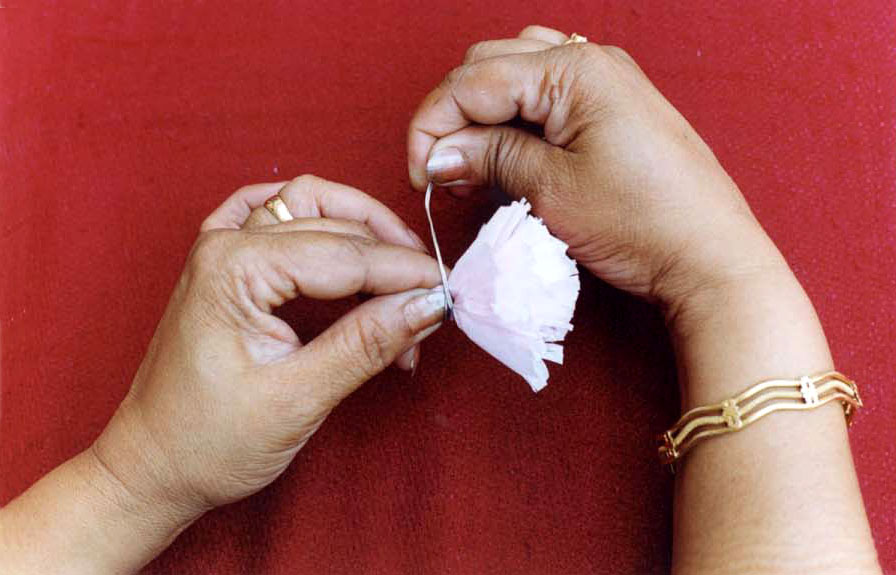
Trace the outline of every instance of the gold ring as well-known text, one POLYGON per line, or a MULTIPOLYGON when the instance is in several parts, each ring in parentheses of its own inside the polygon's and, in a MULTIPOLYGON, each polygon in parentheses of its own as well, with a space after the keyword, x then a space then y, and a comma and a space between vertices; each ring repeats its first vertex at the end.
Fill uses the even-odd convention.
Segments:
POLYGON ((265 201, 264 206, 279 222, 287 222, 293 220, 294 218, 283 200, 278 193, 265 201))
POLYGON ((587 37, 580 35, 576 33, 572 33, 570 36, 562 45, 574 44, 579 43, 587 43, 588 41, 587 37))

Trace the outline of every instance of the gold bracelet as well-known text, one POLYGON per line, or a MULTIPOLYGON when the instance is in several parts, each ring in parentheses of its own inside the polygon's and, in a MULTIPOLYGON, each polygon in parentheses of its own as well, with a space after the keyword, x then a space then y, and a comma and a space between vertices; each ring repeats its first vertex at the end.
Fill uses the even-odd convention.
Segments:
POLYGON ((698 442, 711 437, 740 430, 761 418, 776 411, 814 409, 835 400, 840 401, 844 408, 847 424, 851 424, 852 416, 855 410, 863 405, 856 384, 837 371, 832 371, 812 376, 804 376, 796 380, 784 379, 768 380, 759 383, 737 396, 716 404, 694 408, 683 415, 674 426, 658 438, 660 445, 658 451, 661 463, 673 465, 698 442))

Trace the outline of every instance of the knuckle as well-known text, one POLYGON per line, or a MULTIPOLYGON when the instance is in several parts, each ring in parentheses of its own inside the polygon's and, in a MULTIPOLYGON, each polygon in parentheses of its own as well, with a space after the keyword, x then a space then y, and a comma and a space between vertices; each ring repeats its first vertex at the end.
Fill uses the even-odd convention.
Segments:
POLYGON ((373 241, 374 233, 368 225, 360 222, 349 221, 347 224, 348 231, 350 235, 364 241, 368 244, 373 241))
POLYGON ((601 46, 603 50, 612 56, 617 57, 627 56, 626 52, 621 47, 614 45, 605 45, 601 46))
POLYGON ((620 61, 628 63, 634 63, 633 58, 622 48, 618 46, 612 45, 607 45, 602 47, 604 51, 612 57, 620 61))
POLYGON ((566 88, 560 92, 574 94, 578 102, 593 105, 601 101, 619 85, 617 81, 627 70, 627 66, 623 66, 624 61, 614 55, 603 46, 589 43, 578 43, 566 46, 568 59, 560 78, 561 82, 566 88))
POLYGON ((567 47, 577 51, 585 62, 598 65, 605 65, 609 57, 609 53, 605 49, 605 48, 596 44, 588 43, 575 43, 567 46, 567 47))
POLYGON ((222 258, 226 252, 226 245, 228 242, 230 234, 226 231, 217 230, 201 231, 195 243, 188 259, 188 268, 195 275, 201 276, 218 269, 222 258))
POLYGON ((258 262, 256 247, 250 243, 235 240, 238 232, 226 231, 214 231, 201 233, 189 257, 187 268, 190 281, 202 294, 213 294, 217 297, 236 303, 243 304, 253 293, 253 282, 257 282, 257 274, 252 273, 258 262))
POLYGON ((451 70, 445 77, 444 84, 450 88, 452 88, 457 85, 466 72, 467 68, 467 65, 462 65, 451 70))
POLYGON ((388 328, 376 317, 364 317, 355 320, 354 330, 356 341, 355 347, 362 360, 362 368, 365 376, 371 376, 385 369, 390 362, 391 339, 388 328))
POLYGON ((297 185, 310 185, 316 182, 319 178, 312 174, 301 174, 290 181, 297 185))
POLYGON ((466 51, 464 59, 464 63, 469 63, 475 61, 479 52, 483 49, 488 42, 483 41, 472 44, 466 51))
POLYGON ((623 48, 613 45, 599 45, 588 43, 586 44, 574 44, 567 47, 578 51, 580 60, 589 68, 598 69, 604 74, 620 71, 620 64, 637 68, 636 62, 623 48))
POLYGON ((223 300, 234 292, 228 280, 233 275, 227 272, 230 262, 230 249, 232 230, 213 230, 200 233, 188 257, 178 288, 182 289, 196 301, 203 303, 203 307, 217 308, 223 300))
POLYGON ((199 232, 205 232, 214 229, 214 216, 210 215, 204 219, 200 225, 199 232))
POLYGON ((319 181, 321 179, 311 174, 303 174, 294 178, 284 186, 283 192, 288 192, 301 193, 310 191, 319 181))
POLYGON ((400 323, 397 327, 399 336, 403 339, 409 340, 413 338, 414 334, 418 331, 420 323, 420 318, 416 316, 411 306, 405 304, 401 309, 401 318, 400 323))
POLYGON ((231 197, 240 196, 249 193, 253 187, 252 185, 244 185, 246 186, 242 186, 236 190, 232 195, 231 193, 231 197))
POLYGON ((228 308, 239 321, 251 324, 253 316, 260 310, 268 310, 271 302, 277 301, 281 303, 290 298, 293 285, 286 285, 280 280, 278 272, 264 262, 256 245, 244 242, 238 242, 231 246, 219 259, 214 270, 215 276, 212 291, 219 300, 228 304, 228 308))
POLYGON ((336 246, 340 253, 334 255, 338 258, 342 258, 345 261, 364 261, 370 251, 371 247, 378 242, 362 235, 343 234, 339 238, 340 240, 336 246))

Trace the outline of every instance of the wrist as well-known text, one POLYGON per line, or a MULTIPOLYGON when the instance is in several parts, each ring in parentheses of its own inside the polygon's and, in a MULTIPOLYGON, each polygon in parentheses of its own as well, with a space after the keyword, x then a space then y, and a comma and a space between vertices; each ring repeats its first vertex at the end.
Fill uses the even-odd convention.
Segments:
POLYGON ((87 452, 92 462, 95 477, 101 478, 115 490, 125 511, 132 510, 150 514, 149 518, 161 527, 179 531, 203 515, 211 506, 200 497, 189 492, 176 469, 172 466, 169 455, 163 450, 143 423, 140 410, 127 397, 102 433, 87 452))
POLYGON ((772 378, 794 378, 828 370, 834 367, 823 331, 811 302, 795 277, 786 265, 771 265, 695 290, 667 310, 667 322, 675 349, 679 370, 683 410, 717 402, 737 394, 761 380, 772 378))
POLYGON ((691 238, 665 258, 655 274, 652 283, 651 294, 661 307, 667 323, 673 330, 688 330, 691 324, 700 324, 707 312, 706 305, 716 305, 731 293, 741 292, 760 282, 796 282, 795 278, 786 261, 772 241, 751 214, 735 214, 713 222, 710 228, 708 224, 694 223, 696 227, 705 227, 708 231, 691 238))
POLYGON ((184 514, 171 506, 147 499, 122 483, 99 458, 95 447, 91 447, 50 472, 0 511, 0 563, 11 573, 135 573, 168 546, 197 516, 184 514))
POLYGON ((152 492, 144 487, 128 483, 127 477, 112 467, 100 454, 97 442, 73 460, 79 475, 79 483, 84 486, 83 496, 89 509, 87 520, 92 536, 103 543, 97 546, 95 558, 112 572, 135 572, 167 548, 181 532, 202 515, 186 509, 160 497, 150 496, 152 492))
MULTIPOLYGON (((674 570, 704 573, 753 571, 773 572, 818 571, 850 565, 854 572, 875 572, 875 555, 850 457, 843 407, 835 403, 803 413, 776 413, 740 432, 707 440, 686 455, 676 490, 676 547, 673 552, 674 570), (731 516, 718 513, 718 501, 737 501, 738 513, 731 516), (809 545, 780 547, 796 531, 809 545), (712 530, 706 528, 706 517, 715 517, 712 530)), ((683 411, 729 399, 766 379, 794 379, 831 370, 834 366, 819 320, 807 295, 789 268, 771 265, 761 272, 740 275, 737 281, 725 281, 692 293, 667 316, 676 354, 683 411)))
POLYGON ((711 274, 701 275, 695 274, 693 279, 687 286, 675 291, 673 296, 661 299, 660 303, 666 324, 674 341, 681 343, 708 329, 718 329, 719 316, 730 316, 753 315, 757 310, 757 303, 766 305, 777 302, 783 305, 805 301, 805 295, 796 277, 781 257, 778 261, 768 259, 747 265, 715 270, 711 274))
POLYGON ((65 465, 74 464, 85 503, 89 509, 90 536, 101 542, 94 554, 97 562, 109 567, 109 572, 135 572, 158 555, 172 543, 177 536, 206 512, 209 507, 196 504, 182 496, 174 475, 166 466, 166 460, 140 426, 135 425, 136 415, 126 399, 98 439, 86 450, 65 465))

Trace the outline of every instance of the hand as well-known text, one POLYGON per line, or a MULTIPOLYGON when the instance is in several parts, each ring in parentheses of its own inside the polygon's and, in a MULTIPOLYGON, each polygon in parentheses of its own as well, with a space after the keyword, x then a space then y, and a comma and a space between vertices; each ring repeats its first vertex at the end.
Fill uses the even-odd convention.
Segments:
MULTIPOLYGON (((684 409, 718 402, 765 378, 798 376, 831 369, 832 362, 823 333, 809 299, 751 213, 739 191, 691 127, 658 92, 628 55, 618 48, 584 44, 562 45, 568 37, 554 30, 530 26, 515 39, 479 43, 469 50, 464 63, 424 100, 411 123, 409 134, 409 169, 413 186, 421 190, 429 179, 462 195, 481 186, 498 186, 514 197, 526 196, 554 234, 569 243, 571 255, 597 275, 616 286, 659 301, 664 306, 676 348, 684 409), (542 128, 544 139, 513 122, 516 117, 542 128)), ((747 431, 708 441, 688 453, 676 490, 673 572, 704 573, 737 572, 880 572, 850 456, 842 410, 833 404, 814 413, 769 418, 747 431), (719 501, 737 501, 740 512, 731 516, 717 513, 719 501)))
POLYGON ((428 291, 441 282, 436 263, 425 253, 421 242, 393 212, 362 192, 312 177, 301 177, 289 183, 244 187, 207 219, 128 395, 93 449, 96 455, 132 493, 188 516, 251 495, 275 479, 341 400, 437 328, 443 316, 444 299, 440 291, 428 291), (289 326, 271 313, 274 308, 293 298, 318 299, 344 298, 359 292, 377 295, 349 313, 312 341, 304 345, 289 326), (260 204, 279 191, 296 220, 279 224, 260 204))
POLYGON ((131 573, 139 570, 207 509, 248 496, 270 483, 280 474, 340 400, 391 363, 410 370, 419 354, 417 344, 441 325, 445 302, 441 289, 429 290, 440 283, 438 268, 417 236, 388 208, 360 191, 305 175, 289 183, 249 186, 238 191, 206 220, 130 390, 104 431, 91 447, 54 469, 0 511, 0 562, 9 573, 131 573), (340 299, 360 292, 374 295, 305 345, 271 310, 290 299, 340 299), (278 192, 295 219, 280 224, 260 205, 278 192))
POLYGON ((517 38, 482 42, 469 48, 465 60, 422 102, 409 128, 409 170, 413 187, 423 189, 429 179, 463 195, 480 186, 498 186, 514 198, 527 197, 552 232, 570 245, 570 255, 602 279, 622 289, 658 300, 675 311, 684 300, 705 287, 734 282, 757 273, 790 272, 752 215, 740 192, 693 129, 653 86, 634 61, 622 49, 587 43, 563 45, 568 36, 545 27, 528 27, 517 38), (517 117, 542 129, 544 138, 512 122, 517 117))

